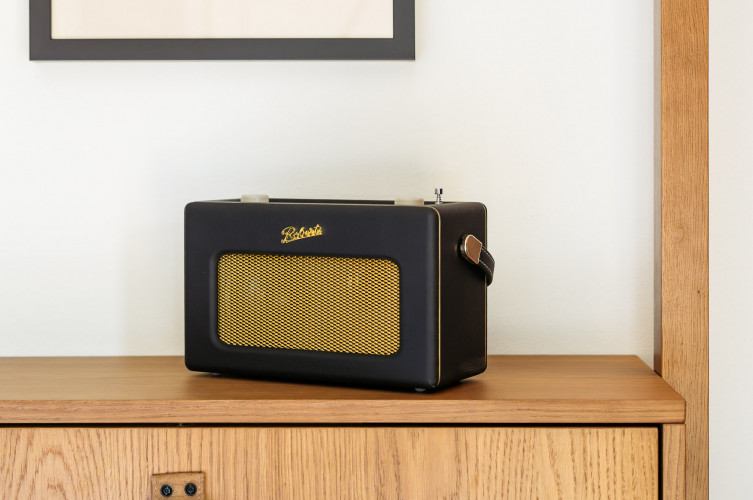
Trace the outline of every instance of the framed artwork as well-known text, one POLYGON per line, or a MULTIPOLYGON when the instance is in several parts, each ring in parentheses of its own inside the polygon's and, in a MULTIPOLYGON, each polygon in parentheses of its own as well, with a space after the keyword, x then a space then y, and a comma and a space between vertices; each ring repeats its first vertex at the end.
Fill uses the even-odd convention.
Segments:
POLYGON ((411 60, 415 59, 415 27, 414 0, 30 0, 30 60, 210 60, 249 59, 354 60, 360 59, 411 60))

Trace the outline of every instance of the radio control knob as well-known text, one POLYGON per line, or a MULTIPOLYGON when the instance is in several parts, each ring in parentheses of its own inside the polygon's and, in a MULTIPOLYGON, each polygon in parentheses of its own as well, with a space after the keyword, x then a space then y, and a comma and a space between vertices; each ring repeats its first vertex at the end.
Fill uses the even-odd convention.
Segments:
POLYGON ((416 206, 424 206, 424 199, 419 197, 415 197, 413 198, 396 198, 394 202, 395 205, 400 205, 405 206, 409 205, 416 206))
POLYGON ((240 199, 240 202, 245 203, 269 203, 269 196, 265 194, 243 194, 240 199))

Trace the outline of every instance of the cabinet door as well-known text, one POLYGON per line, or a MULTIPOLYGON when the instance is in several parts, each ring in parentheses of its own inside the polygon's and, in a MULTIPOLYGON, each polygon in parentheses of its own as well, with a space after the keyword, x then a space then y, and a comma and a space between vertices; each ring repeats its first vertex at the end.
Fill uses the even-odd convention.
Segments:
POLYGON ((0 498, 27 499, 149 499, 151 474, 174 472, 204 471, 206 476, 205 498, 217 500, 268 499, 378 499, 569 498, 577 499, 658 498, 658 432, 656 427, 605 428, 455 427, 131 427, 83 428, 45 427, 0 428, 0 498))

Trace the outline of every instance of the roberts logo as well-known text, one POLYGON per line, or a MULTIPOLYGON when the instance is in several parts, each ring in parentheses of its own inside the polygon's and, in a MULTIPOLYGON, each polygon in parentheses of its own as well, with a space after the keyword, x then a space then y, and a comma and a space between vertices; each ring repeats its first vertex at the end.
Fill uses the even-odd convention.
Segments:
POLYGON ((280 243, 287 243, 301 239, 323 235, 323 231, 321 226, 318 223, 316 226, 308 228, 303 227, 299 228, 292 226, 287 227, 280 233, 284 236, 280 243))

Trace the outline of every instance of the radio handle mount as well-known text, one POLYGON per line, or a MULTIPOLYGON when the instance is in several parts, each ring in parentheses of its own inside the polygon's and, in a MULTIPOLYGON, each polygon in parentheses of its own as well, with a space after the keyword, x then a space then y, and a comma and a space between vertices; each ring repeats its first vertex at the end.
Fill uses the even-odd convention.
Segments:
POLYGON ((469 262, 477 266, 483 271, 486 276, 486 282, 487 286, 492 283, 494 271, 495 262, 492 256, 477 237, 471 234, 464 234, 461 238, 459 247, 461 255, 469 262))

